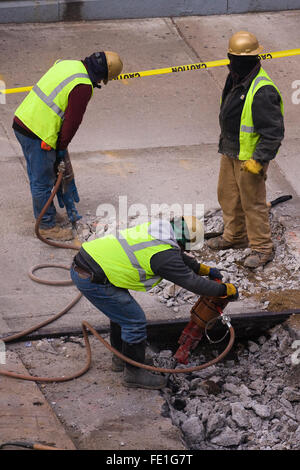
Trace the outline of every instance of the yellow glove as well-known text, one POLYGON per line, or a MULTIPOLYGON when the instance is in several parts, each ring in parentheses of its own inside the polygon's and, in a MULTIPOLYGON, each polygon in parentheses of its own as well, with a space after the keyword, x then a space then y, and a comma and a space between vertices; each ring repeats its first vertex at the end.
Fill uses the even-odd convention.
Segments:
POLYGON ((200 266, 200 268, 198 274, 201 276, 208 276, 210 280, 222 280, 222 275, 218 269, 210 267, 201 263, 200 266))
POLYGON ((252 158, 249 160, 244 161, 241 165, 241 170, 246 171, 252 174, 257 175, 262 175, 263 173, 263 168, 262 164, 252 158))
POLYGON ((238 290, 236 286, 234 284, 230 283, 225 283, 222 285, 225 285, 226 289, 226 298, 229 300, 237 300, 239 296, 238 290))
POLYGON ((199 274, 201 276, 208 276, 210 271, 210 267, 205 265, 201 263, 200 265, 199 274))

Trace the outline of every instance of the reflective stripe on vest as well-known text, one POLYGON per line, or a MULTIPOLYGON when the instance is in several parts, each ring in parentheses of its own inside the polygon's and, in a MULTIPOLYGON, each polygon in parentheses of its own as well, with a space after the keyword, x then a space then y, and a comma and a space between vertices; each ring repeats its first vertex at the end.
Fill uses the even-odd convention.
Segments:
POLYGON ((140 291, 147 291, 153 287, 161 281, 161 277, 154 274, 151 268, 150 261, 152 256, 157 253, 178 246, 174 240, 165 239, 161 240, 157 238, 150 233, 150 228, 151 224, 149 222, 121 231, 117 237, 110 235, 88 242, 83 243, 82 247, 101 267, 112 284, 118 287, 140 291))
POLYGON ((280 92, 276 86, 265 71, 261 68, 257 76, 253 80, 248 91, 241 115, 240 132, 239 141, 240 145, 239 160, 247 160, 252 158, 253 154, 260 139, 260 135, 255 131, 252 114, 252 106, 255 93, 263 86, 267 85, 272 86, 276 89, 280 97, 281 101, 281 109, 282 115, 284 111, 282 99, 280 92))
POLYGON ((158 240, 153 240, 145 242, 141 242, 134 245, 129 245, 126 239, 121 238, 117 237, 118 240, 129 259, 133 268, 136 268, 138 271, 141 284, 143 284, 146 290, 151 289, 154 284, 160 281, 161 277, 159 276, 154 276, 146 280, 147 275, 146 271, 140 264, 135 254, 135 252, 149 247, 161 245, 163 243, 158 240))
POLYGON ((57 139, 61 128, 68 102, 69 93, 79 84, 86 84, 90 85, 93 93, 93 85, 83 63, 77 60, 59 60, 45 73, 25 98, 17 109, 15 115, 35 134, 53 148, 56 149, 57 139))
MULTIPOLYGON (((264 76, 259 76, 255 78, 254 81, 252 89, 252 96, 254 96, 257 84, 261 81, 265 80, 266 81, 272 82, 271 80, 264 76)), ((241 130, 242 132, 253 133, 254 131, 254 126, 251 126, 241 125, 241 130)))

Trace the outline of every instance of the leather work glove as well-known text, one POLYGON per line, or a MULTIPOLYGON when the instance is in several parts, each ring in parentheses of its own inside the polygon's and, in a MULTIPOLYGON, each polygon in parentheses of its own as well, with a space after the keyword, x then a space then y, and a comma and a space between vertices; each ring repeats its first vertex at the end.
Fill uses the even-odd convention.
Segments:
POLYGON ((263 175, 263 168, 262 164, 252 158, 251 159, 244 161, 241 165, 241 170, 246 171, 252 174, 257 175, 263 175))
POLYGON ((239 295, 237 287, 233 284, 229 283, 225 283, 223 284, 226 288, 226 297, 229 301, 233 301, 238 299, 239 295))
POLYGON ((198 274, 202 276, 207 276, 210 278, 208 279, 214 280, 219 279, 217 280, 222 280, 222 276, 223 277, 221 273, 217 268, 213 268, 205 265, 201 263, 200 266, 199 272, 198 274))
POLYGON ((75 206, 75 201, 77 204, 80 200, 75 182, 74 178, 66 185, 62 184, 59 188, 57 192, 57 197, 59 204, 61 208, 65 207, 67 212, 68 217, 71 223, 74 223, 83 217, 79 215, 79 214, 75 206))

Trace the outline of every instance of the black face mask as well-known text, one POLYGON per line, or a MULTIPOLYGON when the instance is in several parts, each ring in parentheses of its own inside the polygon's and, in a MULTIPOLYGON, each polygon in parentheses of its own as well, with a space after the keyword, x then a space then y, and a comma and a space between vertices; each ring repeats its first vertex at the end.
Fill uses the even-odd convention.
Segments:
POLYGON ((239 56, 233 55, 228 53, 228 57, 230 61, 230 63, 228 67, 233 76, 234 77, 238 77, 239 81, 240 80, 246 77, 256 66, 260 61, 258 55, 252 56, 239 56))

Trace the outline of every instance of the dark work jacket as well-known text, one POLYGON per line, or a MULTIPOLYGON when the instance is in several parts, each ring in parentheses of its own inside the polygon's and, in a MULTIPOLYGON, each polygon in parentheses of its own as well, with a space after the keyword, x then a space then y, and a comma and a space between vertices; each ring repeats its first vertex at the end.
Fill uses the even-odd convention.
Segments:
MULTIPOLYGON (((262 87, 255 93, 252 106, 252 114, 255 131, 260 134, 260 138, 253 156, 254 159, 263 162, 267 162, 273 159, 276 155, 284 137, 284 122, 280 107, 280 97, 276 89, 271 85, 267 85, 262 87)), ((222 94, 222 100, 219 117, 219 121, 221 130, 219 142, 219 153, 224 154, 230 157, 238 158, 239 152, 239 137, 241 116, 246 97, 253 80, 260 70, 260 64, 257 64, 249 75, 239 83, 234 84, 231 72, 228 76, 222 94)))

